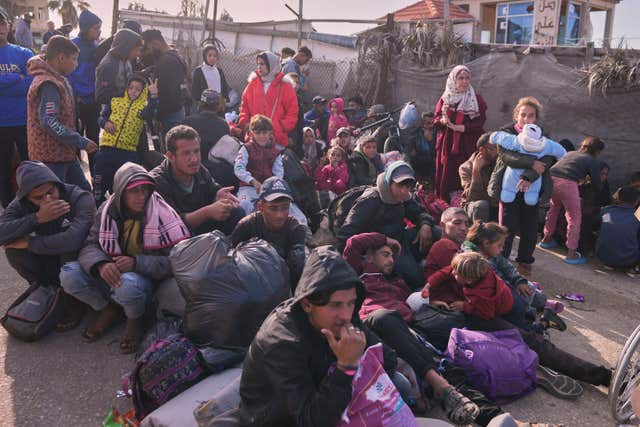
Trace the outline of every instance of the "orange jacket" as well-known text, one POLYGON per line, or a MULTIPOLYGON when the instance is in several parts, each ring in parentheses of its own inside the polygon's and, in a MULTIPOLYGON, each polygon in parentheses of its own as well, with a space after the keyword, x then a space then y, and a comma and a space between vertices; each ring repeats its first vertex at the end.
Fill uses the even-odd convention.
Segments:
POLYGON ((254 72, 250 76, 248 85, 244 90, 238 123, 238 127, 242 129, 250 122, 251 117, 257 114, 261 114, 272 119, 274 130, 274 136, 277 143, 284 147, 288 146, 288 133, 294 129, 297 123, 299 107, 295 90, 291 82, 282 73, 278 73, 269 86, 265 95, 263 82, 258 74, 254 72))

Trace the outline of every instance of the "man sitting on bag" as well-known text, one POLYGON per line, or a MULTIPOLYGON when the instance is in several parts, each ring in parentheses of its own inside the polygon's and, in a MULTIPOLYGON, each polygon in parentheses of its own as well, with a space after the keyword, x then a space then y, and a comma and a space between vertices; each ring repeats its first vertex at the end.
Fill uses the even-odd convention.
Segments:
MULTIPOLYGON (((358 309, 362 301, 360 281, 355 273, 336 251, 328 247, 319 247, 311 253, 306 263, 294 297, 280 304, 265 320, 253 341, 245 358, 240 388, 241 401, 240 408, 217 418, 212 425, 270 426, 289 427, 305 425, 324 426, 336 426, 352 398, 352 382, 365 348, 380 341, 362 325, 358 316, 358 309)), ((393 351, 384 346, 384 367, 388 373, 396 368, 397 360, 393 351)))
POLYGON ((202 93, 199 102, 199 111, 185 118, 182 123, 183 124, 191 127, 197 131, 201 139, 200 144, 202 163, 214 177, 218 182, 222 182, 226 185, 237 185, 237 179, 234 174, 232 164, 227 164, 226 169, 223 159, 215 163, 207 159, 211 149, 223 136, 230 135, 229 127, 226 121, 219 116, 220 111, 224 108, 224 98, 216 91, 212 89, 205 89, 202 93))
POLYGON ((82 334, 83 339, 88 342, 96 341, 120 318, 121 306, 127 319, 120 343, 120 351, 124 354, 135 353, 143 335, 143 316, 156 285, 172 275, 168 254, 175 244, 190 236, 188 229, 178 214, 155 190, 155 182, 146 170, 137 164, 127 162, 115 172, 113 188, 114 192, 99 208, 84 247, 79 253, 78 262, 65 263, 59 276, 64 291, 89 305, 99 313, 82 334))
POLYGON ((202 166, 200 136, 193 128, 185 125, 178 125, 166 133, 167 157, 162 163, 150 172, 156 183, 156 189, 163 197, 181 216, 194 235, 210 232, 217 229, 228 235, 232 232, 238 222, 244 215, 244 211, 238 207, 238 200, 232 194, 233 187, 221 187, 211 176, 208 170, 202 166))
POLYGON ((289 215, 289 208, 293 198, 291 190, 288 184, 283 178, 271 177, 263 182, 257 204, 258 210, 243 218, 237 225, 231 236, 232 243, 235 246, 252 238, 259 238, 267 241, 276 249, 281 257, 286 261, 290 271, 292 290, 296 287, 304 266, 305 260, 306 227, 289 215))
MULTIPOLYGON (((95 204, 92 194, 74 185, 65 184, 43 163, 35 161, 23 161, 16 171, 18 190, 15 198, 4 211, 0 217, 0 245, 4 246, 6 255, 10 265, 30 284, 59 285, 60 267, 67 261, 74 260, 89 232, 95 211, 95 204)), ((73 298, 66 298, 67 314, 56 329, 65 330, 73 328, 81 321, 85 308, 73 298)))

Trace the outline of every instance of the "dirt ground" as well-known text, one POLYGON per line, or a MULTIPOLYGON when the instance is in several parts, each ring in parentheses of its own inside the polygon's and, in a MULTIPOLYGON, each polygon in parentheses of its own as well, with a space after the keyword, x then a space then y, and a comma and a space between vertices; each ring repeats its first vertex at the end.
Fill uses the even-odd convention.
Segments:
MULTIPOLYGON (((0 426, 99 426, 106 415, 120 385, 121 377, 132 368, 133 357, 119 355, 118 342, 121 326, 95 344, 85 344, 79 337, 82 327, 66 333, 53 333, 39 342, 28 344, 8 337, 4 329, 0 329, 0 426)), ((610 366, 614 364, 627 337, 640 322, 637 292, 640 280, 632 280, 623 275, 606 272, 594 272, 591 266, 567 267, 553 253, 537 254, 537 264, 534 273, 549 295, 570 291, 585 295, 586 303, 568 307, 562 315, 569 325, 567 332, 551 332, 552 341, 562 348, 593 362, 610 366)), ((531 421, 563 423, 567 426, 607 427, 616 425, 608 412, 606 388, 586 386, 584 395, 575 401, 566 401, 555 398, 540 390, 504 408, 520 419, 531 421)), ((0 285, 3 295, 0 305, 1 313, 27 286, 8 265, 4 256, 0 253, 0 285)))

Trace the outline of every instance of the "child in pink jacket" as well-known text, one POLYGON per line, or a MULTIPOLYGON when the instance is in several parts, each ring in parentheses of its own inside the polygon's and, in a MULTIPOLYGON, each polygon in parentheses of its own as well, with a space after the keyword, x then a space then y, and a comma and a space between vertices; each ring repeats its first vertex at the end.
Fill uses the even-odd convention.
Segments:
POLYGON ((348 120, 343 112, 344 106, 344 102, 342 98, 333 98, 329 103, 329 107, 330 115, 328 123, 327 138, 328 141, 332 141, 337 135, 337 132, 340 128, 349 126, 348 120))
POLYGON ((349 176, 348 167, 346 161, 346 153, 340 146, 333 146, 328 152, 329 164, 318 168, 316 171, 316 189, 319 191, 325 190, 330 191, 338 195, 344 192, 349 181, 349 176))

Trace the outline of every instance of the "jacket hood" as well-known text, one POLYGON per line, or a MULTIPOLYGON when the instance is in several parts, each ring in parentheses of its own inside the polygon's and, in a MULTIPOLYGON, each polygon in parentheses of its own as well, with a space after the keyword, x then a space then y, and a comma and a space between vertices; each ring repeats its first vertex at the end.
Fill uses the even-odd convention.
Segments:
POLYGON ((406 162, 400 161, 395 161, 387 166, 386 170, 383 173, 379 174, 376 180, 376 185, 380 195, 382 201, 386 204, 400 204, 392 195, 390 188, 391 182, 391 177, 395 169, 401 166, 409 166, 406 162))
POLYGON ((337 97, 329 101, 328 106, 329 112, 331 112, 331 107, 332 103, 336 103, 338 108, 338 115, 343 114, 344 106, 344 100, 341 98, 337 97))
POLYGON ((301 277, 296 288, 293 300, 294 304, 299 302, 303 299, 317 292, 331 290, 335 291, 355 287, 358 293, 358 303, 355 312, 357 314, 363 298, 362 294, 363 290, 359 277, 356 273, 343 258, 342 255, 330 246, 322 246, 313 250, 306 261, 301 277))
POLYGON ((142 28, 139 22, 135 20, 124 20, 123 23, 123 28, 131 30, 138 34, 142 34, 142 28))
POLYGON ((78 19, 79 28, 80 30, 80 34, 86 33, 90 28, 98 23, 100 23, 103 21, 96 15, 88 10, 83 10, 80 15, 78 19))
POLYGON ((46 183, 52 182, 61 186, 64 184, 60 180, 45 164, 38 161, 23 161, 17 169, 16 174, 16 178, 18 186, 18 190, 15 196, 19 199, 23 199, 30 191, 39 186, 46 183))
POLYGON ((139 99, 146 100, 148 96, 148 85, 143 77, 139 75, 134 74, 128 78, 124 91, 124 98, 129 99, 127 100, 131 101, 128 94, 127 90, 129 85, 132 81, 138 81, 143 82, 144 86, 142 91, 138 97, 137 99, 139 99))
POLYGON ((154 184, 154 190, 155 188, 155 179, 141 166, 131 162, 127 162, 117 170, 114 176, 113 187, 113 195, 110 197, 115 197, 114 204, 119 214, 122 214, 122 197, 127 185, 134 180, 144 179, 150 181, 154 184))
POLYGON ((40 75, 49 74, 54 76, 58 78, 64 77, 46 62, 44 55, 37 55, 28 60, 27 65, 27 72, 34 77, 40 75))
POLYGON ((114 36, 111 48, 109 52, 122 59, 128 58, 129 54, 135 47, 142 46, 143 42, 141 36, 133 31, 128 29, 121 29, 114 36))

